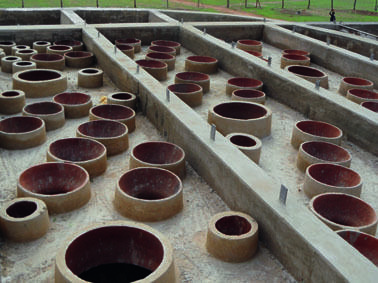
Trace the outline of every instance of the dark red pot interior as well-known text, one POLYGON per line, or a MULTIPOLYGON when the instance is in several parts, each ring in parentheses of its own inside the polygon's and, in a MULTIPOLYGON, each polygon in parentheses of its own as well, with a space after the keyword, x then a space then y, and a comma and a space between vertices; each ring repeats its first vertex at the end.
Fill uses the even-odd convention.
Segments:
POLYGON ((115 40, 115 43, 118 44, 133 44, 141 42, 139 39, 135 38, 128 38, 126 39, 119 39, 115 40))
POLYGON ((164 62, 153 60, 147 60, 141 59, 143 60, 137 60, 136 63, 141 66, 143 67, 152 68, 162 68, 166 67, 166 64, 164 62))
POLYGON ((249 50, 243 50, 246 52, 257 57, 262 57, 263 56, 261 52, 249 50))
POLYGON ((52 155, 58 158, 63 160, 75 162, 86 161, 91 160, 97 158, 102 155, 106 151, 105 147, 101 144, 92 140, 88 139, 78 138, 68 138, 64 139, 61 139, 51 143, 49 149, 52 155))
POLYGON ((79 58, 91 57, 92 55, 93 54, 89 52, 79 51, 73 51, 65 53, 65 55, 66 57, 79 58))
POLYGON ((366 86, 373 85, 373 83, 367 80, 359 78, 353 77, 346 77, 342 79, 344 80, 343 81, 349 84, 354 85, 366 86))
POLYGON ((171 91, 175 93, 191 93, 202 90, 200 89, 202 88, 198 85, 194 84, 175 84, 168 86, 168 88, 171 91))
POLYGON ((18 66, 28 66, 32 65, 32 62, 25 61, 22 61, 14 63, 18 66))
POLYGON ((82 70, 83 73, 88 74, 94 74, 99 73, 99 70, 95 69, 86 69, 82 70))
POLYGON ((57 50, 61 51, 68 50, 72 47, 71 46, 65 45, 52 45, 54 46, 50 46, 49 49, 53 50, 57 50))
POLYGON ((6 91, 0 94, 5 97, 12 97, 19 96, 20 94, 19 92, 15 91, 6 91))
POLYGON ((182 149, 174 144, 163 142, 146 142, 138 145, 133 149, 133 153, 136 158, 144 162, 154 164, 167 164, 174 163, 180 161, 184 157, 184 153, 182 149))
POLYGON ((248 233, 251 229, 252 227, 250 223, 244 218, 240 216, 234 215, 232 216, 227 216, 220 218, 217 222, 216 220, 215 226, 218 231, 226 235, 231 236, 239 236, 248 233))
POLYGON ((227 102, 219 104, 218 105, 214 107, 214 112, 219 115, 228 118, 244 120, 251 119, 255 119, 260 118, 267 114, 267 113, 266 109, 258 105, 254 104, 247 103, 231 102, 227 102))
POLYGON ((24 108, 25 112, 32 114, 38 115, 42 115, 53 114, 63 111, 63 109, 62 105, 52 102, 40 102, 36 103, 30 104, 24 108))
POLYGON ((146 57, 154 59, 159 59, 170 60, 175 58, 174 56, 166 53, 159 53, 155 52, 157 53, 148 53, 146 56, 146 57))
POLYGON ((26 117, 20 116, 22 117, 13 117, 5 119, 1 121, 0 122, 0 131, 2 131, 8 133, 23 133, 32 131, 37 129, 41 127, 43 123, 41 119, 34 117, 26 117))
POLYGON ((331 143, 315 141, 310 141, 312 142, 307 142, 302 144, 302 150, 312 156, 325 161, 334 162, 338 162, 350 160, 351 157, 349 153, 345 150, 343 148, 331 143))
POLYGON ((54 101, 55 101, 58 103, 70 105, 84 104, 90 101, 91 97, 88 95, 84 93, 78 93, 74 92, 68 93, 70 92, 64 92, 66 93, 61 93, 57 95, 54 97, 54 101))
POLYGON ((55 163, 51 162, 41 164, 31 167, 23 172, 20 176, 19 181, 21 186, 27 190, 34 193, 46 195, 52 195, 69 193, 84 185, 89 180, 85 170, 77 166, 67 163, 55 163))
POLYGON ((23 45, 22 45, 18 45, 14 47, 17 49, 26 49, 30 47, 23 45))
POLYGON ((64 56, 57 54, 50 54, 43 53, 39 54, 36 54, 31 57, 31 59, 41 61, 59 61, 64 59, 64 56))
POLYGON ((259 87, 263 85, 263 82, 259 80, 251 78, 231 78, 233 79, 229 79, 227 83, 234 86, 239 87, 259 87))
POLYGON ((205 63, 212 63, 217 61, 217 59, 212 57, 204 56, 191 56, 187 57, 187 60, 198 62, 205 63))
POLYGON ((349 92, 349 93, 358 97, 366 99, 377 99, 378 101, 378 93, 375 93, 377 92, 361 89, 351 89, 347 91, 349 92))
POLYGON ((34 43, 37 45, 45 45, 49 44, 49 42, 43 41, 38 41, 34 43))
POLYGON ((6 213, 10 216, 14 218, 24 218, 32 214, 37 210, 37 206, 35 202, 29 201, 18 201, 14 203, 6 209, 6 213))
POLYGON ((297 55, 308 56, 309 54, 309 52, 301 50, 289 49, 287 49, 282 52, 285 54, 290 54, 297 55))
POLYGON ((174 47, 180 46, 180 43, 172 41, 162 40, 157 40, 150 43, 153 45, 163 46, 174 47))
POLYGON ((8 56, 4 58, 8 61, 13 61, 18 59, 20 57, 8 56))
POLYGON ((246 98, 255 98, 262 97, 264 96, 264 92, 258 90, 246 89, 238 89, 240 90, 236 90, 232 93, 236 96, 246 98))
POLYGON ((34 52, 35 51, 31 49, 28 49, 24 50, 19 50, 18 53, 25 54, 29 54, 34 52))
POLYGON ((304 76, 313 77, 324 77, 325 75, 324 73, 320 71, 313 68, 308 67, 304 66, 289 66, 288 69, 288 71, 292 72, 292 73, 304 76))
POLYGON ((253 45, 255 46, 263 44, 259 41, 253 40, 239 40, 238 42, 245 45, 253 45))
POLYGON ((340 236, 355 248, 363 255, 369 259, 371 261, 378 267, 378 239, 370 235, 356 231, 349 230, 347 231, 341 231, 337 232, 339 236, 340 236))
MULTIPOLYGON (((164 247, 157 237, 147 231, 138 228, 123 226, 107 226, 94 229, 82 234, 72 241, 66 251, 65 258, 67 266, 74 274, 78 276, 87 271, 95 267, 117 263, 130 264, 145 268, 152 272, 156 270, 163 261, 164 253, 164 247)), ((131 282, 126 278, 122 278, 122 280, 116 282, 131 282)))
POLYGON ((344 194, 324 194, 318 196, 314 199, 313 206, 314 210, 320 215, 332 222, 345 226, 349 226, 356 227, 368 225, 374 223, 377 219, 375 211, 367 204, 361 200, 357 198, 344 194))
POLYGON ((0 41, 0 44, 3 45, 13 45, 14 43, 15 42, 5 41, 0 41))
POLYGON ((368 109, 377 113, 378 113, 378 102, 364 102, 360 104, 362 105, 362 106, 368 109))
POLYGON ((82 42, 81 41, 69 40, 62 40, 54 42, 54 45, 61 45, 74 46, 78 46, 82 44, 82 42))
POLYGON ((88 122, 82 124, 78 127, 78 131, 84 135, 96 138, 105 138, 118 137, 124 134, 127 130, 126 126, 123 124, 119 122, 108 120, 97 120, 88 122))
POLYGON ((281 56, 283 57, 290 60, 306 61, 310 60, 309 59, 308 57, 303 55, 289 54, 285 54, 281 56))
POLYGON ((297 128, 306 133, 317 136, 332 138, 340 137, 342 133, 339 129, 332 125, 323 122, 317 121, 301 121, 296 124, 297 128))
POLYGON ((119 92, 121 93, 116 93, 111 96, 112 98, 120 100, 129 100, 133 98, 132 95, 126 92, 119 92))
POLYGON ((180 72, 182 73, 177 73, 176 76, 177 77, 182 80, 195 81, 204 81, 209 80, 209 76, 205 74, 197 72, 180 72))
POLYGON ((163 46, 153 45, 155 46, 150 46, 149 49, 156 52, 166 53, 170 53, 175 52, 175 49, 171 47, 163 46))
POLYGON ((126 119, 132 117, 134 114, 133 110, 128 107, 120 105, 115 105, 109 104, 107 105, 102 105, 96 106, 92 108, 92 113, 97 116, 102 118, 114 120, 126 119))
POLYGON ((119 186, 122 191, 131 196, 137 198, 147 200, 157 200, 167 198, 175 194, 179 191, 180 187, 180 182, 177 176, 168 171, 157 168, 137 168, 127 172, 120 178, 119 182, 119 186))
POLYGON ((130 45, 122 44, 116 44, 116 47, 121 50, 132 50, 134 47, 130 45))
POLYGON ((44 70, 31 70, 21 73, 19 76, 19 78, 27 81, 40 81, 51 80, 56 79, 61 77, 60 73, 52 71, 44 70))
POLYGON ((361 183, 361 179, 360 175, 348 168, 342 166, 331 164, 326 164, 321 163, 317 164, 314 164, 307 168, 310 176, 319 182, 326 184, 330 186, 343 187, 347 188, 356 186, 361 183))
POLYGON ((245 147, 252 147, 256 145, 256 141, 253 139, 247 136, 243 135, 235 135, 231 137, 230 140, 232 143, 238 146, 245 147))

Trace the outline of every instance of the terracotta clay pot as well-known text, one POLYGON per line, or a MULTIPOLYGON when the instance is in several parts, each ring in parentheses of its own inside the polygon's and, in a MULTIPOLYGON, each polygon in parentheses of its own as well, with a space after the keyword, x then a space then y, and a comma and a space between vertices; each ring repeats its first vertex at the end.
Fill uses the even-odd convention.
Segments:
POLYGON ((12 47, 17 45, 16 44, 14 41, 0 41, 0 48, 2 48, 6 56, 12 55, 12 47))
POLYGON ((30 61, 31 56, 32 56, 39 53, 36 50, 32 49, 23 49, 16 51, 15 56, 19 57, 23 60, 21 61, 30 61))
POLYGON ((25 50, 30 49, 30 47, 26 45, 16 45, 12 47, 11 50, 11 55, 15 56, 16 52, 20 50, 25 50))
POLYGON ((94 121, 86 122, 79 125, 76 132, 77 137, 82 137, 92 139, 97 141, 103 144, 106 148, 108 156, 114 155, 123 152, 128 149, 129 145, 128 132, 127 126, 122 123, 116 121, 108 120, 96 120, 94 121))
POLYGON ((309 205, 311 211, 323 222, 333 230, 352 229, 361 231, 370 234, 374 236, 377 230, 377 225, 378 219, 375 210, 368 204, 359 198, 354 196, 338 193, 325 193, 312 198, 309 205))
POLYGON ((185 167, 185 153, 182 148, 172 143, 159 141, 150 141, 148 142, 144 142, 137 145, 133 148, 130 154, 130 163, 129 165, 130 169, 141 167, 156 167, 165 169, 170 171, 177 175, 182 179, 186 176, 185 167))
POLYGON ((160 81, 166 80, 167 78, 168 65, 166 63, 154 60, 148 60, 140 59, 142 60, 137 60, 136 63, 150 74, 156 79, 160 81))
POLYGON ((294 65, 309 66, 310 64, 310 58, 306 56, 302 55, 288 54, 283 54, 281 58, 281 63, 280 67, 283 69, 284 68, 287 66, 294 65))
POLYGON ((0 229, 5 237, 13 241, 19 242, 23 242, 35 240, 41 237, 47 233, 49 226, 49 217, 47 208, 44 202, 38 199, 29 197, 27 198, 17 198, 5 204, 0 210, 0 229))
POLYGON ((90 66, 94 63, 94 56, 92 52, 76 51, 71 51, 73 52, 68 52, 64 54, 65 58, 66 66, 74 68, 86 68, 90 66))
POLYGON ((60 71, 64 69, 65 67, 65 59, 63 55, 55 54, 47 54, 43 53, 39 54, 38 54, 31 56, 30 61, 35 62, 37 66, 38 69, 51 69, 60 71))
POLYGON ((129 45, 134 47, 134 53, 139 53, 141 50, 141 40, 136 38, 129 38, 125 39, 119 39, 115 40, 115 44, 118 45, 129 45))
POLYGON ((136 109, 136 96, 133 94, 129 92, 115 92, 117 93, 112 93, 108 95, 107 99, 107 103, 110 104, 117 104, 129 107, 133 109, 136 109))
POLYGON ((1 71, 5 73, 12 73, 13 69, 12 68, 13 63, 15 62, 22 61, 21 57, 14 56, 10 55, 12 56, 6 56, 1 58, 1 71))
POLYGON ((328 75, 319 70, 316 69, 311 67, 297 65, 287 66, 287 70, 295 75, 313 83, 317 82, 315 81, 320 81, 320 86, 327 89, 329 88, 328 79, 328 75))
POLYGON ((227 135, 226 138, 241 151, 253 161, 257 164, 259 163, 262 145, 261 140, 256 137, 255 136, 242 133, 233 133, 227 135))
POLYGON ((327 193, 331 192, 342 193, 353 195, 359 197, 361 193, 362 185, 362 179, 358 173, 346 167, 339 165, 327 163, 317 163, 307 167, 303 188, 306 195, 310 198, 323 193, 327 193))
POLYGON ((25 61, 17 61, 12 64, 12 73, 15 73, 21 71, 28 70, 32 70, 37 68, 36 64, 35 62, 25 61))
POLYGON ((349 152, 343 148, 332 143, 325 142, 319 141, 308 141, 310 142, 305 142, 300 145, 297 157, 297 167, 302 171, 306 171, 307 167, 312 164, 321 163, 329 163, 341 165, 346 167, 350 167, 351 162, 352 158, 349 152))
POLYGON ((104 173, 107 168, 106 147, 99 142, 91 139, 83 138, 66 138, 57 140, 50 144, 47 153, 47 162, 55 161, 66 162, 71 162, 78 165, 83 167, 88 173, 91 177, 95 177, 100 175, 104 173))
POLYGON ((92 108, 93 103, 90 95, 84 93, 72 92, 66 92, 55 95, 53 99, 56 103, 62 104, 64 108, 65 118, 79 118, 83 117, 88 116, 90 108, 92 108))
POLYGON ((82 51, 84 48, 84 46, 82 42, 81 41, 73 40, 58 40, 60 41, 56 41, 52 44, 57 45, 67 45, 72 47, 73 49, 73 51, 82 51))
POLYGON ((150 46, 147 51, 147 53, 161 53, 168 54, 174 56, 176 56, 176 50, 174 48, 163 46, 158 46, 154 45, 156 46, 150 46))
POLYGON ((103 71, 99 69, 95 68, 85 68, 87 69, 83 69, 78 72, 78 85, 79 87, 90 88, 97 88, 103 86, 103 71))
POLYGON ((195 107, 202 104, 202 100, 203 94, 202 87, 199 85, 191 83, 186 83, 188 84, 175 84, 168 86, 169 91, 173 92, 174 94, 180 98, 180 99, 191 107, 195 107))
POLYGON ((151 44, 152 45, 162 46, 174 48, 176 51, 176 55, 178 55, 180 54, 181 44, 177 42, 173 41, 165 40, 154 40, 156 41, 152 41, 151 44))
POLYGON ((218 64, 218 60, 215 58, 207 56, 190 56, 186 58, 185 63, 185 69, 186 71, 199 72, 207 74, 212 74, 217 72, 218 64))
POLYGON ((347 92, 346 97, 350 100, 356 103, 361 104, 362 102, 369 101, 378 102, 378 93, 373 91, 361 89, 349 89, 347 92))
POLYGON ((105 278, 109 282, 117 282, 117 278, 121 278, 126 282, 132 282, 137 281, 141 282, 172 283, 177 282, 176 271, 173 256, 173 249, 165 236, 156 230, 146 225, 140 223, 124 221, 116 221, 92 225, 84 229, 76 234, 63 245, 58 251, 55 264, 55 283, 74 282, 80 283, 89 282, 94 282, 100 278, 105 278))
POLYGON ((230 211, 222 212, 215 215, 211 218, 208 228, 206 243, 206 247, 209 253, 220 260, 228 262, 241 262, 249 260, 256 253, 258 245, 258 224, 253 218, 246 214, 240 212, 230 211))
POLYGON ((34 147, 43 144, 46 140, 46 135, 45 124, 43 120, 39 118, 35 117, 26 117, 18 116, 4 119, 0 121, 0 147, 8 149, 24 149, 34 147))
POLYGON ((8 90, 0 93, 0 113, 9 115, 10 114, 15 114, 21 112, 25 104, 25 94, 23 91, 19 90, 8 90))
POLYGON ((134 47, 129 45, 121 44, 120 45, 116 45, 117 48, 123 52, 121 53, 123 53, 132 59, 134 58, 134 47))
POLYGON ((51 43, 46 41, 37 41, 33 42, 33 49, 37 51, 39 53, 47 53, 47 47, 51 45, 51 43))
POLYGON ((53 162, 39 164, 31 167, 22 172, 18 180, 17 191, 17 195, 20 197, 32 197, 42 200, 47 206, 50 213, 65 213, 79 208, 86 204, 89 200, 91 195, 89 176, 87 172, 81 167, 71 163, 53 162))
POLYGON ((62 105, 54 102, 38 102, 26 105, 23 109, 23 116, 29 116, 41 118, 45 122, 45 126, 47 131, 57 129, 64 126, 65 122, 64 109, 62 105))
POLYGON ((71 46, 65 45, 51 45, 46 48, 46 52, 44 53, 51 54, 56 54, 64 56, 65 53, 73 51, 73 48, 71 46))
POLYGON ((262 53, 258 51, 248 50, 243 50, 246 52, 252 55, 262 59, 263 58, 263 54, 262 53))
POLYGON ((254 40, 245 39, 241 40, 238 40, 237 43, 236 47, 243 50, 248 51, 256 51, 261 52, 262 50, 262 42, 260 41, 254 40))
POLYGON ((169 54, 163 53, 147 53, 145 57, 146 60, 151 60, 160 61, 166 63, 168 66, 168 71, 176 69, 175 68, 175 63, 176 61, 175 56, 169 54))
POLYGON ((264 92, 258 90, 252 89, 238 89, 233 91, 231 96, 231 100, 236 101, 241 101, 252 102, 256 103, 265 104, 265 100, 266 96, 264 92))
POLYGON ((139 221, 159 221, 167 219, 175 215, 181 211, 183 207, 183 190, 181 181, 178 176, 167 170, 159 168, 154 168, 140 167, 129 171, 122 175, 117 184, 115 194, 114 205, 117 211, 124 216, 139 221))
POLYGON ((300 55, 310 57, 310 52, 309 52, 302 50, 290 49, 286 49, 282 51, 282 55, 286 54, 295 55, 300 55))
POLYGON ((376 113, 378 113, 378 102, 363 102, 362 101, 361 106, 370 110, 376 113))
POLYGON ((294 148, 299 148, 300 144, 307 141, 323 141, 332 143, 340 146, 342 136, 343 134, 342 130, 335 126, 325 122, 308 120, 298 122, 294 125, 291 139, 291 143, 294 148))
POLYGON ((346 95, 348 90, 351 89, 362 89, 373 90, 374 85, 373 82, 370 81, 362 78, 352 77, 345 77, 341 80, 338 92, 343 95, 346 95))
POLYGON ((126 125, 130 134, 132 132, 135 130, 135 115, 136 115, 134 110, 126 106, 115 104, 106 104, 104 105, 99 105, 94 107, 90 109, 89 116, 90 121, 104 119, 108 120, 112 120, 120 122, 126 125))
POLYGON ((193 83, 201 86, 204 94, 210 91, 210 79, 209 75, 203 73, 195 72, 180 72, 182 73, 177 73, 175 77, 175 84, 193 83))
POLYGON ((251 78, 237 77, 236 78, 232 78, 227 81, 226 88, 226 94, 231 96, 233 91, 240 89, 251 89, 262 90, 263 84, 263 82, 259 80, 251 78))
POLYGON ((230 102, 224 102, 211 107, 208 112, 208 123, 216 125, 217 129, 221 134, 226 135, 237 132, 249 134, 262 138, 266 136, 270 135, 271 129, 272 113, 270 109, 260 104, 247 102, 232 101, 230 102))

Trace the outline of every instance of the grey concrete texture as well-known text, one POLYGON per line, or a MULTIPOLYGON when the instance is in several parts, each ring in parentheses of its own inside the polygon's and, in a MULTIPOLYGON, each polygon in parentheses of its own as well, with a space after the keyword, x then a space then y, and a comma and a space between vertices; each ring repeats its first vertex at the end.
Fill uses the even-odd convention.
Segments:
POLYGON ((5 9, 0 9, 0 26, 23 25, 56 25, 60 24, 60 15, 61 13, 60 9, 53 8, 49 8, 37 9, 38 12, 36 14, 36 9, 31 8, 29 9, 20 9, 9 8, 5 9))

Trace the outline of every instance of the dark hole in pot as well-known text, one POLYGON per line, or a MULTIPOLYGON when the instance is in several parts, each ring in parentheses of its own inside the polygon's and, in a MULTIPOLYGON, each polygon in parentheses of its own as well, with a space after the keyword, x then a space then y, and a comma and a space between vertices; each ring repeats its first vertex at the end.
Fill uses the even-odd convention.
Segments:
POLYGON ((19 201, 14 203, 6 209, 6 213, 10 216, 16 218, 23 218, 28 216, 35 212, 37 210, 37 206, 35 202, 27 201, 19 201))
POLYGON ((239 236, 247 233, 251 230, 252 226, 251 225, 245 218, 235 215, 231 216, 227 216, 223 217, 216 222, 215 225, 216 229, 220 232, 226 235, 231 236, 239 236))
POLYGON ((133 152, 134 156, 138 159, 144 162, 154 164, 167 164, 177 162, 181 160, 184 156, 184 153, 181 148, 173 144, 162 142, 145 142, 134 147, 133 152))
POLYGON ((19 76, 19 78, 27 81, 40 81, 51 80, 56 79, 61 77, 60 73, 52 71, 44 70, 31 70, 21 73, 19 76))
POLYGON ((245 120, 250 119, 255 119, 260 118, 266 115, 267 114, 267 110, 261 106, 255 104, 245 103, 233 102, 227 103, 227 102, 218 105, 214 107, 214 112, 219 115, 228 118, 245 120))
POLYGON ((247 136, 241 135, 235 135, 231 137, 230 140, 232 143, 238 146, 247 147, 252 147, 256 145, 256 141, 253 139, 247 136))

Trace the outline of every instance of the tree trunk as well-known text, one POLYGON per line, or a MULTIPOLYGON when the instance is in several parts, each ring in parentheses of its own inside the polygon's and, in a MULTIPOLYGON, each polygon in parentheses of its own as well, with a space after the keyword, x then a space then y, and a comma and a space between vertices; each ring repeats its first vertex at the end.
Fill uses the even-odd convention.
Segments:
POLYGON ((228 0, 227 0, 227 4, 226 7, 229 8, 230 1, 228 0))
POLYGON ((261 5, 260 0, 256 0, 256 9, 257 7, 261 8, 261 5))
POLYGON ((169 6, 169 2, 170 1, 166 0, 166 7, 168 10, 169 6))
POLYGON ((331 0, 331 9, 333 9, 333 0, 331 0))
POLYGON ((245 8, 247 8, 247 0, 245 0, 245 8))
POLYGON ((282 0, 282 10, 284 7, 284 0, 282 0))
POLYGON ((200 0, 198 0, 197 4, 197 8, 199 8, 200 4, 200 0))
POLYGON ((308 0, 308 4, 307 9, 310 9, 311 0, 308 0))
POLYGON ((22 8, 24 8, 24 0, 22 0, 22 8))
POLYGON ((136 0, 134 0, 134 8, 136 8, 136 0))
POLYGON ((357 0, 354 0, 353 9, 355 12, 356 8, 356 4, 357 0))
POLYGON ((63 0, 60 0, 61 8, 63 8, 63 0))
POLYGON ((375 6, 374 10, 377 11, 378 7, 378 0, 375 1, 375 6))
POLYGON ((99 0, 96 0, 96 6, 98 9, 99 5, 99 0))

